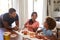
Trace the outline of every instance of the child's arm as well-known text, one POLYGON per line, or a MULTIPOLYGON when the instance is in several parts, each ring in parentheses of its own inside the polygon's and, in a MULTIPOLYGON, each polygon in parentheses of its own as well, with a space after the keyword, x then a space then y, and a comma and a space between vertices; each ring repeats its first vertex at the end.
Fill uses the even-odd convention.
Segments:
POLYGON ((50 36, 45 36, 49 39, 52 40, 57 40, 56 36, 54 35, 50 36))
POLYGON ((37 33, 43 32, 42 31, 42 29, 44 28, 39 27, 36 32, 37 33))
POLYGON ((46 40, 47 40, 49 39, 45 36, 41 35, 36 35, 36 38, 46 40))
POLYGON ((35 32, 38 33, 42 32, 42 30, 38 30, 38 31, 35 32))

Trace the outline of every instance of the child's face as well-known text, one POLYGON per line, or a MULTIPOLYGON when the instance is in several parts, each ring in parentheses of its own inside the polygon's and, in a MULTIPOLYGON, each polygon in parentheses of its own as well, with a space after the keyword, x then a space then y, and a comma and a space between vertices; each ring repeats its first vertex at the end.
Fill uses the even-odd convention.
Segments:
POLYGON ((32 14, 34 15, 30 17, 34 20, 37 18, 36 14, 32 14))
POLYGON ((43 27, 48 28, 48 25, 45 20, 44 25, 45 26, 43 27))

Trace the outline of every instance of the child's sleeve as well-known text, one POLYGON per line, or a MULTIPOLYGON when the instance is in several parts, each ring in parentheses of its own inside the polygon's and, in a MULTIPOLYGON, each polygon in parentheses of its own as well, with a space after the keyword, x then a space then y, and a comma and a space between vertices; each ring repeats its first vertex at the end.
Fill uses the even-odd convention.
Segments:
POLYGON ((53 32, 49 30, 46 32, 46 36, 52 36, 53 34, 53 32))

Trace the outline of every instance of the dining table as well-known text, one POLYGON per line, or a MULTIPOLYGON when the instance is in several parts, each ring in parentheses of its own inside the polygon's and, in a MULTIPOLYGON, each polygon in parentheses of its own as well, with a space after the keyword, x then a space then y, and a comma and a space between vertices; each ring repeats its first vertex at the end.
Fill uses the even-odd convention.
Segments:
MULTIPOLYGON (((39 39, 35 37, 30 38, 32 37, 28 34, 29 35, 25 35, 21 32, 26 31, 28 31, 26 29, 18 30, 20 31, 16 31, 12 30, 14 31, 2 28, 0 28, 0 40, 4 40, 4 35, 3 37, 5 31, 6 32, 11 32, 11 34, 13 34, 17 35, 17 36, 13 38, 11 37, 10 36, 10 40, 24 40, 25 39, 30 40, 42 40, 44 39, 39 39), (23 38, 24 38, 24 39, 23 39, 23 38)), ((27 32, 32 32, 30 31, 29 31, 27 32)), ((41 34, 40 33, 40 35, 41 35, 41 34)), ((49 40, 49 39, 48 38, 48 40, 49 40)))
MULTIPOLYGON (((35 37, 32 37, 28 34, 29 35, 25 35, 21 32, 26 31, 30 32, 29 33, 33 33, 33 32, 26 30, 28 29, 22 29, 24 30, 16 31, 15 32, 20 35, 23 39, 22 38, 22 40, 26 39, 24 40, 45 40, 43 39, 39 39, 35 37)), ((40 35, 42 35, 41 33, 40 35)), ((48 40, 49 40, 49 39, 48 38, 48 40)))

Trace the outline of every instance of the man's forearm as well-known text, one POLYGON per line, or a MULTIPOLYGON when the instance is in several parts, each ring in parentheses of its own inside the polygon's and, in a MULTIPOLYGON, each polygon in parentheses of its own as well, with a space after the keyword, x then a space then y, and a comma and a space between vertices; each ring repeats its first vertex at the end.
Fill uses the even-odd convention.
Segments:
POLYGON ((13 30, 13 28, 9 27, 4 27, 9 30, 13 30))
POLYGON ((18 27, 19 27, 19 25, 15 25, 18 27))

